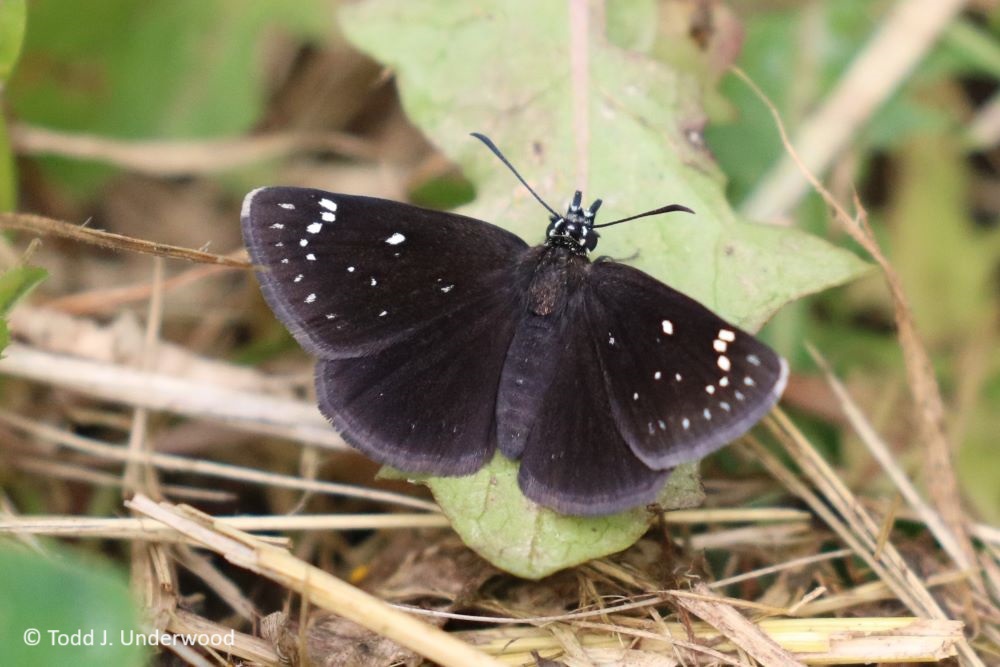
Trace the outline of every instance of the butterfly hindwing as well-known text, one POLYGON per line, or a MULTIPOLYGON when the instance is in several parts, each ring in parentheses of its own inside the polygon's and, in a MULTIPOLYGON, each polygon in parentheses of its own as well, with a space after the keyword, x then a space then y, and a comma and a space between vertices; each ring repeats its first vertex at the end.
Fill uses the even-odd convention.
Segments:
POLYGON ((637 457, 652 468, 667 468, 702 457, 742 435, 770 410, 782 393, 788 375, 786 362, 752 335, 727 323, 696 301, 629 266, 600 259, 591 266, 587 291, 594 312, 602 315, 592 318, 590 335, 598 343, 595 362, 599 363, 617 426, 637 457))
POLYGON ((605 515, 653 502, 666 480, 669 470, 653 470, 635 456, 620 432, 613 416, 605 381, 595 357, 599 352, 599 341, 589 335, 590 308, 584 291, 577 291, 571 298, 563 316, 562 335, 554 341, 549 353, 557 356, 557 369, 540 401, 536 422, 526 439, 519 472, 519 483, 525 495, 540 504, 570 515, 605 515))
POLYGON ((518 237, 498 227, 466 217, 380 199, 292 187, 269 187, 252 191, 243 202, 242 223, 244 238, 254 264, 264 268, 258 275, 266 301, 305 349, 320 358, 354 357, 375 353, 411 336, 437 318, 485 296, 494 287, 527 245, 518 237))
POLYGON ((349 443, 375 460, 409 472, 457 475, 474 472, 491 458, 496 446, 494 409, 505 352, 511 341, 523 288, 513 273, 508 281, 488 298, 470 303, 438 319, 436 323, 379 352, 356 358, 321 360, 316 368, 319 407, 349 443))

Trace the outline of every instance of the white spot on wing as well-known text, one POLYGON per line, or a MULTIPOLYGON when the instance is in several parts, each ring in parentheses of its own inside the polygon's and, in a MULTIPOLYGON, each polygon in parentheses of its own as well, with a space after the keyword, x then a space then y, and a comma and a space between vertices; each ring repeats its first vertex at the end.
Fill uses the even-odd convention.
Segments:
POLYGON ((728 377, 724 377, 719 380, 719 384, 721 387, 725 387, 729 385, 729 381, 728 377))
POLYGON ((276 230, 284 229, 284 224, 280 223, 274 223, 270 225, 271 230, 272 229, 278 229, 276 230))
POLYGON ((379 313, 379 317, 383 317, 388 314, 386 310, 384 310, 379 313))
POLYGON ((329 199, 325 198, 319 200, 320 206, 334 212, 337 210, 337 204, 329 199))
POLYGON ((450 292, 454 287, 452 283, 441 288, 440 289, 441 292, 446 293, 450 292))
POLYGON ((293 281, 293 282, 297 283, 301 281, 303 278, 304 277, 303 274, 299 274, 297 275, 296 275, 293 281))
POLYGON ((278 206, 284 209, 289 210, 295 210, 295 205, 291 203, 279 203, 278 206))
POLYGON ((662 420, 658 420, 657 422, 660 429, 661 430, 665 430, 666 428, 666 423, 662 420))
POLYGON ((634 392, 632 397, 634 401, 637 401, 639 397, 639 394, 636 392, 635 394, 634 392))
POLYGON ((354 266, 350 266, 348 267, 347 268, 347 272, 353 272, 355 271, 355 267, 354 266))
POLYGON ((672 335, 674 330, 673 326, 671 321, 666 319, 661 322, 662 329, 665 334, 672 335))
POLYGON ((727 343, 719 339, 713 340, 713 348, 718 352, 722 353, 726 352, 727 348, 727 343))
POLYGON ((656 380, 660 380, 662 376, 662 374, 660 371, 656 371, 654 374, 654 379, 656 380))
POLYGON ((690 426, 690 422, 688 418, 684 418, 682 421, 682 425, 683 429, 687 430, 690 426))
POLYGON ((315 261, 316 259, 315 255, 313 253, 309 253, 306 255, 306 259, 309 261, 315 261))
POLYGON ((302 239, 300 239, 300 246, 302 247, 306 247, 308 244, 308 240, 304 238, 302 239))
POLYGON ((720 355, 717 360, 718 367, 725 371, 730 370, 731 366, 730 360, 724 355, 720 355))
POLYGON ((675 380, 679 382, 682 380, 682 375, 679 373, 675 373, 675 380))
POLYGON ((403 234, 396 232, 384 241, 390 245, 396 245, 400 244, 406 240, 406 238, 403 234))
POLYGON ((322 224, 318 222, 314 222, 306 227, 307 232, 312 234, 316 234, 320 232, 322 228, 322 224))
POLYGON ((722 329, 719 332, 717 337, 721 340, 729 342, 733 342, 735 339, 735 334, 732 330, 722 329))
POLYGON ((715 387, 712 385, 708 385, 705 389, 707 393, 711 395, 715 393, 715 387))
POLYGON ((719 404, 721 408, 725 411, 730 411, 730 407, 729 403, 723 401, 719 404))
POLYGON ((710 409, 706 408, 703 411, 703 415, 706 420, 711 420, 711 414, 710 409))
POLYGON ((761 364, 760 358, 755 355, 751 354, 746 356, 746 358, 749 363, 756 366, 760 366, 761 364))
POLYGON ((316 297, 317 298, 315 293, 309 293, 305 299, 305 303, 310 304, 316 301, 316 297))
POLYGON ((321 219, 325 222, 334 222, 336 219, 336 215, 331 212, 325 211, 321 213, 321 219))
POLYGON ((372 277, 370 280, 370 286, 375 286, 377 285, 377 281, 375 277, 372 277))
POLYGON ((755 385, 755 381, 751 377, 747 376, 745 377, 744 378, 744 384, 747 386, 753 386, 755 385))

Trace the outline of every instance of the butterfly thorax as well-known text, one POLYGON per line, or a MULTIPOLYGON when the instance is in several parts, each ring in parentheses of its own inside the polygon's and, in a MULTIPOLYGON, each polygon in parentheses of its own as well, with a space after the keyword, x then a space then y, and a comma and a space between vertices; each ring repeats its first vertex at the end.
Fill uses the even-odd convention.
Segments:
POLYGON ((599 235, 594 228, 594 224, 596 213, 602 203, 600 199, 595 200, 588 210, 583 209, 581 205, 582 194, 577 190, 565 216, 552 215, 546 234, 546 246, 560 246, 568 249, 575 254, 585 255, 595 249, 598 241, 599 235))
POLYGON ((527 295, 527 307, 532 314, 544 317, 559 316, 564 310, 569 299, 582 283, 587 266, 590 262, 585 253, 580 253, 577 247, 568 247, 562 243, 547 244, 535 249, 537 259, 527 295))

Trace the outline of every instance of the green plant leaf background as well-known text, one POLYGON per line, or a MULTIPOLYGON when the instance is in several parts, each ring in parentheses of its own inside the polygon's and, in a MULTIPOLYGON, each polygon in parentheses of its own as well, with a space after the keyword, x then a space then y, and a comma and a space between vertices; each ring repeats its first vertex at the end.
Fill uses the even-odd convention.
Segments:
MULTIPOLYGON (((11 106, 22 120, 54 129, 86 132, 119 139, 183 139, 236 136, 249 130, 260 117, 266 98, 256 75, 262 55, 258 48, 262 29, 281 30, 318 40, 333 22, 329 4, 320 0, 299 0, 285 3, 262 0, 203 2, 196 0, 173 0, 161 3, 137 3, 130 0, 94 0, 86 2, 34 0, 24 47, 24 64, 11 79, 11 106)), ((49 158, 40 161, 47 173, 82 195, 93 191, 116 170, 92 163, 49 158)))
POLYGON ((9 342, 9 332, 6 318, 13 306, 24 297, 48 276, 48 272, 43 268, 27 265, 23 265, 12 268, 0 275, 0 353, 4 350, 9 342))
MULTIPOLYGON (((476 186, 478 196, 466 213, 501 224, 531 242, 540 241, 547 215, 491 154, 467 135, 473 130, 489 134, 550 205, 561 210, 575 188, 605 200, 601 214, 611 220, 676 202, 690 206, 697 214, 647 220, 605 230, 599 252, 628 261, 746 328, 757 329, 781 306, 796 298, 852 279, 867 269, 857 257, 798 230, 757 225, 737 217, 725 198, 725 179, 699 139, 705 120, 700 96, 706 82, 642 53, 621 48, 599 36, 570 35, 567 3, 505 2, 450 3, 443 0, 374 0, 344 9, 341 18, 348 38, 394 71, 407 114, 435 144, 460 164, 476 186), (589 168, 588 183, 576 183, 576 154, 569 51, 583 41, 589 52, 589 81, 585 153, 589 168)), ((625 548, 647 528, 648 514, 638 511, 602 520, 570 519, 545 511, 525 511, 517 486, 506 482, 513 466, 501 457, 471 478, 427 482, 465 541, 494 563, 529 577, 625 548), (504 534, 500 542, 482 538, 504 534)), ((648 42, 645 24, 614 13, 615 39, 634 47, 648 42)), ((608 11, 648 12, 649 2, 612 8, 608 11)), ((679 493, 671 500, 683 506, 687 501, 679 493)))
POLYGON ((69 550, 47 548, 45 556, 7 545, 0 547, 0 664, 7 666, 70 665, 77 667, 137 667, 146 664, 147 652, 144 647, 120 643, 121 633, 140 632, 138 614, 123 575, 104 562, 92 557, 84 558, 69 550), (53 645, 49 631, 67 634, 94 632, 94 645, 53 645), (30 645, 22 639, 27 629, 36 629, 42 632, 37 645, 30 645), (106 632, 107 645, 101 645, 106 632))
MULTIPOLYGON (((5 89, 7 81, 19 57, 25 30, 26 8, 24 0, 3 0, 0 4, 0 94, 5 89)), ((13 209, 15 202, 15 173, 13 156, 5 120, 0 118, 0 211, 8 211, 13 209)))

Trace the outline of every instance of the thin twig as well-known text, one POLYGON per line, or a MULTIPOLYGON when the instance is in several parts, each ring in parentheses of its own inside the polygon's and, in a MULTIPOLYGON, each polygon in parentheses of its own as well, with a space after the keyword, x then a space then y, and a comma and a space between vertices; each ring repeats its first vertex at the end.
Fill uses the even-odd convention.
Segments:
POLYGON ((81 226, 35 214, 21 213, 0 213, 0 227, 19 230, 44 236, 56 236, 117 251, 126 251, 194 262, 227 266, 237 268, 248 269, 252 267, 249 262, 198 250, 154 242, 81 226))
POLYGON ((140 173, 167 177, 212 174, 262 162, 287 157, 296 153, 326 151, 349 157, 372 159, 376 153, 370 144, 347 134, 330 132, 320 133, 290 132, 226 139, 186 141, 153 140, 149 141, 124 140, 95 135, 62 132, 21 123, 10 127, 11 139, 16 152, 31 155, 51 155, 105 163, 140 173))
POLYGON ((953 542, 954 537, 943 523, 939 514, 925 502, 905 472, 900 468, 888 446, 880 437, 839 380, 832 372, 825 358, 811 345, 806 344, 807 350, 824 374, 827 382, 840 403, 843 412, 850 422, 852 428, 892 481, 901 494, 947 552, 960 551, 958 545, 953 542))
POLYGON ((572 103, 570 106, 572 115, 575 156, 574 164, 577 189, 585 190, 589 184, 590 121, 589 112, 591 95, 590 88, 590 49, 591 39, 590 14, 592 6, 597 5, 589 0, 570 0, 568 25, 570 50, 570 70, 572 103))
MULTIPOLYGON (((201 475, 238 481, 247 484, 256 484, 300 491, 342 496, 389 503, 435 512, 439 509, 434 503, 424 500, 390 492, 319 480, 308 480, 293 476, 200 459, 192 459, 172 454, 152 453, 148 458, 149 462, 161 470, 201 475)), ((124 462, 130 461, 131 454, 125 449, 39 423, 0 408, 0 421, 49 442, 94 456, 124 462)))
POLYGON ((261 542, 250 535, 233 529, 217 530, 212 519, 188 509, 176 508, 164 503, 158 504, 140 494, 127 503, 129 507, 169 526, 202 543, 205 547, 218 553, 235 565, 267 577, 308 598, 311 604, 334 612, 447 667, 466 667, 474 665, 498 667, 501 663, 436 627, 427 624, 391 607, 382 601, 318 568, 295 557, 286 551, 261 542))
POLYGON ((12 342, 4 351, 0 364, 0 373, 29 379, 75 390, 96 398, 216 421, 258 435, 267 434, 336 450, 344 450, 348 447, 320 413, 314 403, 213 385, 205 381, 154 372, 144 372, 122 364, 103 363, 47 352, 12 342))
MULTIPOLYGON (((219 525, 246 531, 261 532, 279 531, 286 532, 319 531, 366 531, 388 529, 448 528, 449 524, 446 517, 440 514, 414 513, 375 513, 365 514, 278 515, 274 516, 219 516, 213 518, 219 525)), ((0 533, 56 536, 73 538, 145 540, 166 540, 174 533, 172 529, 147 519, 132 517, 121 518, 113 517, 46 516, 42 515, 4 517, 0 516, 0 533)))

